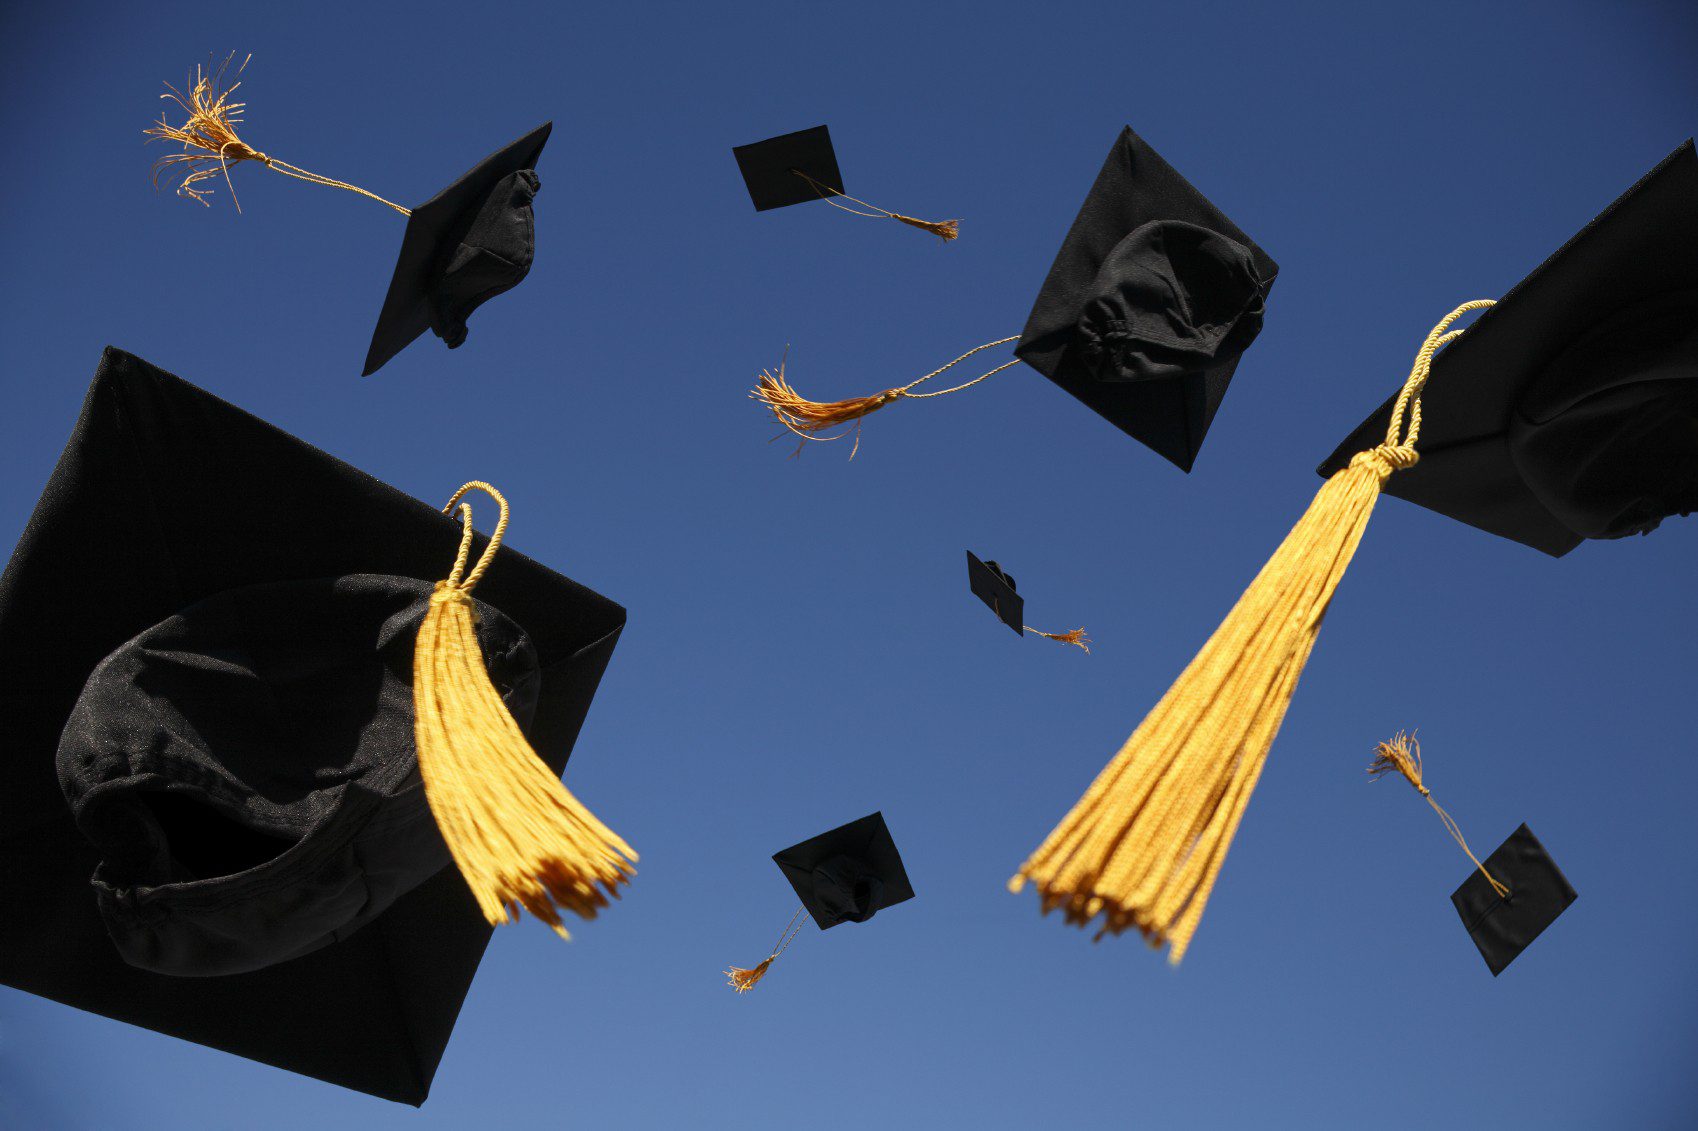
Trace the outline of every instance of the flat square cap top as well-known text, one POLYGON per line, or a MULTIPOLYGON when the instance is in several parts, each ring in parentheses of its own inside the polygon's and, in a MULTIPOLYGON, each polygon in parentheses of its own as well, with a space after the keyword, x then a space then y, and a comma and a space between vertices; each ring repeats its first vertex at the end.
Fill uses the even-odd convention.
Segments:
POLYGON ((1578 898, 1576 892, 1525 823, 1483 862, 1486 870, 1510 891, 1508 897, 1500 897, 1477 868, 1451 897, 1464 926, 1494 976, 1499 974, 1578 898))
POLYGON ((970 590, 1009 627, 1018 635, 1024 635, 1023 600, 1016 591, 1014 579, 1007 574, 993 561, 982 561, 970 551, 966 551, 970 590))
POLYGON ((880 910, 915 896, 901 859, 881 812, 876 812, 775 853, 774 859, 818 927, 823 930, 845 922, 864 922, 880 910))
POLYGON ((821 199, 821 191, 797 173, 803 173, 827 188, 842 194, 845 190, 827 126, 821 125, 750 144, 734 147, 733 152, 756 210, 764 211, 821 199))

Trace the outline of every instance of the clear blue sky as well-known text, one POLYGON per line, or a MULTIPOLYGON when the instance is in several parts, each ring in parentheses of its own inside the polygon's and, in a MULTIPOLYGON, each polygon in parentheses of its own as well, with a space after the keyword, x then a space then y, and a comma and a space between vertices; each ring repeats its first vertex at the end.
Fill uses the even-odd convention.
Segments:
POLYGON ((486 477, 514 499, 513 545, 627 605, 631 620, 578 744, 568 780, 643 856, 626 902, 564 944, 532 923, 495 938, 422 1113, 0 989, 0 1124, 21 1129, 575 1128, 1674 1127, 1698 1099, 1698 838, 1692 835, 1695 520, 1554 560, 1387 499, 1340 593, 1190 956, 1177 973, 1131 938, 1093 945, 1002 885, 1164 690, 1312 496, 1315 463, 1401 380, 1427 327, 1459 301, 1502 293, 1698 126, 1697 19, 1684 4, 930 4, 100 4, 66 0, 0 16, 0 107, 12 204, 0 214, 9 282, 0 312, 0 547, 15 541, 68 433, 103 345, 126 347, 426 500, 486 477), (956 398, 898 406, 871 420, 854 463, 843 446, 789 453, 744 394, 787 345, 797 385, 826 399, 897 385, 978 342, 1015 333, 1107 148, 1129 123, 1280 261, 1268 319, 1188 477, 1020 367, 956 398), (244 168, 210 211, 150 189, 143 137, 162 83, 227 50, 250 51, 248 139, 287 160, 417 204, 497 145, 552 117, 538 204, 539 262, 526 283, 478 312, 459 352, 426 338, 368 381, 357 376, 400 238, 401 220, 373 203, 244 168), (1375 741, 1419 725, 1431 783, 1479 848, 1529 821, 1580 891, 1580 901, 1499 980, 1490 978, 1447 900, 1469 866, 1411 790, 1364 777, 1375 741), (898 838, 919 896, 864 926, 806 932, 758 992, 738 999, 719 970, 760 959, 795 904, 769 853, 879 807, 898 838), (826 121, 853 193, 904 212, 965 218, 956 244, 811 205, 755 216, 729 147, 826 121), (965 590, 967 547, 1016 574, 1033 624, 1090 627, 1095 654, 1012 638, 965 590))

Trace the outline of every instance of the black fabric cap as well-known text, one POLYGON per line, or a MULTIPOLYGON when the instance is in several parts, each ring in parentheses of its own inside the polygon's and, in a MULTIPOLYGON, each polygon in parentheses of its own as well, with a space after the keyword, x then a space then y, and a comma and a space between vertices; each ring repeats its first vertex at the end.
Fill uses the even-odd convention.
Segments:
POLYGON ((827 126, 821 125, 732 149, 756 210, 763 211, 821 199, 821 192, 796 172, 800 171, 826 187, 841 193, 845 191, 827 126))
MULTIPOLYGON (((432 584, 402 577, 357 576, 250 586, 219 593, 153 626, 106 657, 91 675, 67 723, 58 748, 58 778, 79 829, 102 853, 92 883, 106 929, 127 963, 159 973, 203 977, 257 970, 346 938, 451 861, 426 801, 417 766, 411 676, 414 639, 429 606, 432 584)), ((534 649, 520 628, 502 614, 478 602, 478 637, 492 681, 521 727, 534 717, 539 679, 534 649)))
POLYGON ((1014 579, 1008 575, 993 561, 981 561, 971 551, 967 551, 968 576, 971 589, 1000 619, 1018 635, 1024 635, 1023 600, 1016 591, 1014 579))
MULTIPOLYGON (((250 586, 372 573, 433 583, 448 574, 461 536, 458 522, 129 354, 107 349, 67 446, 0 580, 0 706, 6 786, 0 793, 0 905, 29 913, 0 915, 0 983, 124 1021, 404 1103, 422 1103, 490 933, 458 871, 443 867, 362 928, 331 946, 248 973, 202 978, 172 977, 129 966, 107 934, 91 882, 102 853, 79 829, 60 789, 54 754, 88 678, 108 655, 153 626, 217 594, 250 586)), ((557 772, 565 762, 626 617, 620 607, 504 546, 476 596, 519 626, 534 645, 540 680, 527 737, 557 772)))
MULTIPOLYGON (((1560 557, 1587 538, 1610 538, 1651 531, 1665 517, 1698 509, 1698 158, 1689 139, 1515 287, 1435 357, 1423 398, 1418 465, 1388 477, 1384 491, 1486 531, 1560 557)), ((1395 395, 1353 432, 1317 470, 1330 476, 1358 452, 1383 442, 1395 395)))
POLYGON ((880 910, 912 898, 914 894, 894 841, 879 811, 778 852, 773 857, 816 925, 823 930, 845 922, 865 922, 880 910))
POLYGON ((1500 898, 1477 868, 1451 897, 1465 927, 1495 978, 1578 897, 1575 891, 1525 823, 1483 862, 1487 871, 1510 891, 1508 898, 1500 898))
POLYGON ((1028 318, 1015 354, 1116 426, 1186 471, 1190 470, 1242 355, 1261 330, 1264 303, 1279 271, 1276 263, 1128 127, 1119 136, 1065 239, 1028 318))
POLYGON ((532 264, 535 246, 532 201, 541 184, 533 169, 553 127, 550 121, 496 152, 410 214, 397 263, 370 345, 362 375, 372 374, 428 329, 454 349, 467 337, 466 320, 479 305, 523 281, 532 264))

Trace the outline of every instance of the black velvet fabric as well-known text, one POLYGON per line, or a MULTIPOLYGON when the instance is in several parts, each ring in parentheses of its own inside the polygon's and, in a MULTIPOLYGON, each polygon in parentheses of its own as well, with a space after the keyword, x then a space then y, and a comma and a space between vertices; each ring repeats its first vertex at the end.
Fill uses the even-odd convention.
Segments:
POLYGON ((1486 870, 1510 891, 1501 898, 1477 868, 1452 896, 1452 903, 1494 977, 1498 975, 1577 899, 1577 893, 1525 823, 1483 862, 1486 870))
MULTIPOLYGON (((413 733, 412 650, 433 586, 413 579, 359 575, 338 579, 268 584, 226 591, 175 614, 116 649, 93 672, 66 724, 56 757, 60 784, 79 829, 102 854, 91 881, 105 926, 125 962, 157 973, 204 977, 257 970, 346 938, 451 861, 422 792, 413 733)), ((533 718, 539 681, 535 652, 522 630, 502 614, 479 603, 477 633, 492 680, 521 727, 533 718)))
POLYGON ((1265 300, 1278 274, 1278 264, 1128 127, 1115 142, 1062 245, 1035 302, 1015 354, 1119 428, 1186 471, 1191 468, 1243 354, 1261 330, 1265 300))
POLYGON ((773 857, 816 925, 823 931, 844 922, 865 922, 879 911, 915 896, 901 859, 881 812, 876 812, 778 852, 773 857))
POLYGON ((827 126, 821 125, 733 148, 733 154, 757 212, 821 199, 822 190, 796 174, 801 171, 827 189, 845 192, 843 180, 827 126))
POLYGON ((481 304, 518 284, 529 273, 535 250, 533 200, 541 185, 533 169, 551 132, 552 123, 546 123, 493 154, 410 214, 394 272, 372 339, 362 373, 370 376, 428 329, 453 349, 467 339, 466 320, 481 304))
POLYGON ((1014 579, 1003 571, 994 561, 981 561, 971 551, 967 551, 968 574, 971 591, 1009 627, 1018 635, 1024 636, 1023 600, 1017 592, 1014 579))
MULTIPOLYGON (((0 771, 0 907, 15 910, 0 916, 0 983, 89 1011, 394 1100, 422 1103, 491 932, 456 869, 443 867, 340 942, 246 973, 188 979, 127 964, 109 936, 90 883, 102 853, 79 829, 60 788, 55 759, 62 733, 91 674, 109 654, 151 627, 219 593, 251 586, 372 573, 432 583, 447 575, 461 538, 456 520, 125 352, 107 349, 67 445, 0 579, 0 771)), ((620 606, 504 546, 475 595, 524 630, 535 648, 540 682, 527 738, 551 769, 562 770, 626 618, 620 606)), ((476 469, 450 469, 427 490, 444 498, 476 469)), ((243 838, 259 860, 275 847, 243 838)), ((215 840, 216 852, 237 852, 235 840, 215 840)), ((523 544, 523 498, 513 542, 523 544)))
MULTIPOLYGON (((1698 291, 1698 157, 1688 139, 1436 355, 1422 400, 1423 418, 1418 465, 1388 477, 1384 491, 1486 531, 1560 557, 1588 538, 1613 538, 1654 529, 1663 519, 1698 507, 1698 440, 1693 439, 1698 363, 1694 343, 1694 293, 1698 291)), ((1358 452, 1384 441, 1395 393, 1318 467, 1330 476, 1358 452)), ((1426 330, 1425 320, 1410 327, 1412 344, 1426 330)))

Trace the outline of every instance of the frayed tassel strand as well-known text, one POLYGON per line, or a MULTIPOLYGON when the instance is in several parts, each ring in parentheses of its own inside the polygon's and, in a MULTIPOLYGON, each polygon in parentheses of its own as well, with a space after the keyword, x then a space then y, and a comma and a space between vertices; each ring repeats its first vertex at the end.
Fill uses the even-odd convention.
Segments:
POLYGON ((1081 648, 1086 654, 1090 653, 1090 639, 1083 627, 1061 633, 1048 633, 1024 625, 1025 631, 1067 645, 1071 645, 1081 648))
POLYGON ((755 967, 747 969, 733 967, 724 971, 728 977, 728 985, 740 994, 749 992, 763 978, 775 959, 776 954, 764 960, 755 967))
POLYGON ((904 224, 934 234, 947 243, 959 238, 959 219, 939 221, 928 221, 896 213, 888 213, 890 218, 904 224))

